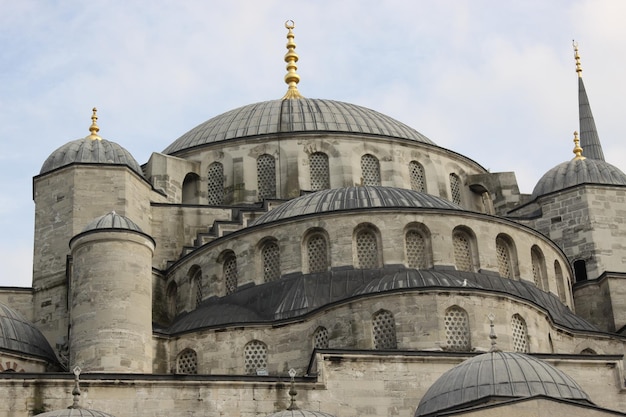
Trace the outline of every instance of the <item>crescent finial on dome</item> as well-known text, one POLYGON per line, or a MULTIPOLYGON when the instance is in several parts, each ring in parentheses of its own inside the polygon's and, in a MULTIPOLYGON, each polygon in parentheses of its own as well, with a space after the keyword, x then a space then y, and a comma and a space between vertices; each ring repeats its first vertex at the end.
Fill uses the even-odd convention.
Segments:
POLYGON ((86 137, 92 140, 102 140, 102 138, 97 134, 100 130, 97 124, 97 109, 95 106, 92 110, 93 112, 91 117, 92 121, 92 123, 89 129, 90 133, 91 134, 86 137))
POLYGON ((292 29, 295 28, 295 24, 293 20, 287 20, 284 25, 288 30, 287 38, 288 40, 286 47, 288 51, 285 56, 284 59, 287 64, 287 73, 284 78, 285 81, 288 85, 288 90, 282 99, 296 99, 303 98, 298 89, 297 86, 300 80, 300 76, 296 72, 297 68, 296 64, 299 58, 295 51, 296 45, 294 41, 295 36, 292 29))
POLYGON ((576 64, 576 71, 579 77, 582 77, 582 69, 580 60, 580 56, 578 50, 578 43, 574 40, 572 41, 575 54, 574 55, 575 60, 576 64))
POLYGON ((577 160, 582 160, 587 159, 581 154, 583 153, 583 149, 580 145, 580 140, 578 135, 579 135, 577 131, 574 131, 574 137, 573 141, 575 144, 575 148, 574 146, 573 152, 576 156, 572 159, 577 160))

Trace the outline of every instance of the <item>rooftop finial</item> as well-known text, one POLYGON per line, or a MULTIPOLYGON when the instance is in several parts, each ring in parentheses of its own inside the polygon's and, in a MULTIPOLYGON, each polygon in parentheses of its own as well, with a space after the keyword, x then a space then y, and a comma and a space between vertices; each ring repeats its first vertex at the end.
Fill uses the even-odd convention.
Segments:
POLYGON ((97 124, 97 108, 95 107, 92 109, 93 113, 91 119, 92 119, 92 123, 89 129, 90 133, 88 137, 89 139, 94 140, 101 140, 102 138, 97 134, 100 130, 97 124))
POLYGON ((295 28, 295 24, 293 20, 287 20, 284 25, 288 30, 287 38, 288 40, 286 47, 288 51, 285 56, 284 59, 287 64, 287 73, 284 78, 285 81, 288 85, 288 90, 282 99, 296 99, 303 98, 298 89, 297 86, 300 80, 300 76, 296 72, 297 68, 296 64, 299 58, 295 51, 296 45, 294 41, 294 37, 293 28, 295 28))
POLYGON ((491 340, 491 347, 490 352, 497 352, 501 350, 496 346, 496 342, 497 336, 495 333, 494 326, 495 315, 493 313, 489 313, 488 318, 490 322, 490 333, 489 337, 491 340))
POLYGON ((574 137, 573 141, 575 144, 575 148, 574 146, 573 152, 576 156, 572 159, 577 160, 582 160, 587 159, 581 154, 583 153, 583 149, 580 145, 580 141, 579 139, 578 132, 574 130, 574 137))
POLYGON ((578 44, 574 39, 573 42, 573 46, 575 54, 574 57, 575 57, 576 67, 576 73, 577 71, 579 77, 582 77, 582 71, 579 53, 578 52, 578 44))
POLYGON ((295 398, 297 394, 297 392, 295 389, 295 377, 297 373, 296 373, 295 369, 291 368, 289 371, 289 375, 291 379, 291 384, 289 392, 290 397, 290 406, 286 409, 289 410, 296 410, 298 409, 295 398))
POLYGON ((75 384, 72 392, 73 398, 73 404, 67 408, 71 409, 75 409, 82 408, 79 404, 79 398, 81 394, 80 388, 79 385, 79 376, 81 372, 81 367, 78 366, 74 367, 73 372, 75 376, 75 384))

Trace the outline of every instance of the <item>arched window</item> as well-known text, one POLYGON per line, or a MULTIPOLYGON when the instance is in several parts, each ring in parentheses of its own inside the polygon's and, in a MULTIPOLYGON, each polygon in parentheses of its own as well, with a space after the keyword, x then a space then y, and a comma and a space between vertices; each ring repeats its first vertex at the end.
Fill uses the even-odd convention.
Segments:
POLYGON ((511 251, 511 246, 508 238, 500 234, 496 239, 496 251, 497 255, 498 269, 500 276, 508 278, 513 278, 513 271, 511 251))
POLYGON ((453 351, 467 351, 471 350, 470 331, 469 320, 467 312, 459 306, 452 306, 445 311, 444 322, 447 349, 453 351))
POLYGON ((473 244, 473 238, 468 231, 462 228, 456 228, 453 232, 453 246, 456 269, 462 271, 467 271, 474 272, 476 268, 474 257, 475 259, 473 244))
POLYGON ((311 187, 311 191, 316 191, 330 188, 329 171, 329 162, 328 157, 325 153, 319 152, 314 152, 309 157, 309 164, 311 187))
POLYGON ((275 158, 268 154, 262 154, 257 159, 257 168, 258 194, 259 200, 262 200, 270 198, 276 198, 276 177, 275 158))
POLYGON ((308 269, 309 273, 314 273, 327 271, 329 267, 328 255, 328 244, 325 234, 319 233, 312 233, 306 241, 306 245, 308 264, 308 269))
POLYGON ((520 315, 516 314, 512 316, 511 323, 512 332, 513 348, 514 351, 517 352, 527 353, 529 351, 528 344, 528 340, 527 327, 525 321, 520 315))
POLYGON ((263 246, 261 251, 263 267, 264 282, 268 282, 276 280, 280 278, 281 271, 280 270, 280 253, 278 244, 274 241, 267 241, 263 246))
POLYGON ((562 269, 559 262, 556 259, 554 262, 555 277, 557 286, 557 290, 560 301, 565 304, 567 302, 567 298, 565 288, 564 278, 563 276, 562 269))
POLYGON ((597 354, 596 351, 590 348, 586 348, 579 352, 583 355, 595 355, 597 354))
POLYGON ((201 304, 203 298, 202 285, 202 271, 198 266, 192 271, 190 271, 192 276, 191 283, 191 287, 193 290, 193 297, 192 299, 196 308, 201 304))
POLYGON ((184 350, 177 356, 176 363, 176 374, 197 374, 198 372, 197 353, 193 350, 188 348, 184 350))
POLYGON ((256 375, 259 370, 267 370, 267 348, 266 344, 258 340, 252 340, 244 346, 244 361, 245 373, 251 375, 256 375))
POLYGON ((225 180, 224 175, 224 169, 222 164, 218 162, 214 162, 209 165, 207 175, 208 190, 207 196, 209 205, 220 205, 224 203, 224 184, 225 180))
POLYGON ((381 184, 380 167, 379 160, 374 156, 370 154, 366 154, 361 157, 362 185, 367 186, 380 186, 381 184))
POLYGON ((171 282, 168 286, 166 293, 168 315, 171 321, 174 319, 178 313, 178 288, 176 282, 171 282))
POLYGON ((237 259, 234 253, 230 252, 224 257, 223 266, 223 276, 226 290, 226 294, 230 294, 234 292, 237 288, 238 282, 237 259))
POLYGON ((407 264, 409 268, 421 269, 425 269, 429 267, 429 263, 430 261, 428 240, 422 231, 412 228, 405 233, 405 245, 407 260, 407 264))
POLYGON ((328 330, 324 327, 320 326, 316 330, 313 335, 313 342, 314 348, 321 349, 325 349, 329 347, 329 334, 328 330))
POLYGON ((578 260, 573 263, 576 282, 586 281, 589 278, 587 277, 586 262, 583 260, 578 260))
POLYGON ((410 181, 412 190, 423 192, 427 191, 426 190, 426 183, 424 169, 422 165, 416 161, 411 161, 409 164, 410 181))
POLYGON ((358 263, 357 268, 364 269, 368 269, 379 268, 381 263, 380 260, 377 235, 373 228, 365 226, 367 227, 359 227, 356 232, 355 237, 356 258, 358 263))
POLYGON ((397 347, 395 324, 395 320, 393 315, 390 311, 384 310, 380 310, 373 315, 372 321, 374 344, 374 348, 377 350, 396 349, 397 347))
POLYGON ((544 257, 542 252, 538 246, 534 245, 531 249, 531 258, 533 277, 535 285, 543 290, 548 291, 545 262, 544 257))
POLYGON ((462 200, 461 195, 461 182, 459 176, 454 173, 449 174, 450 188, 451 192, 452 202, 460 205, 462 200))
POLYGON ((198 204, 198 190, 199 178, 197 174, 193 173, 188 173, 185 177, 183 182, 182 193, 182 204, 198 204))

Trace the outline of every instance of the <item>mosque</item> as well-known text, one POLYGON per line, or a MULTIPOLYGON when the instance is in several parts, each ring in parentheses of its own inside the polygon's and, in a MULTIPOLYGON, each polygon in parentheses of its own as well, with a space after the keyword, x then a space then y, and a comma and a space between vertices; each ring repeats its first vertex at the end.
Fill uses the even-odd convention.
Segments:
POLYGON ((95 108, 88 136, 67 143, 52 152, 33 179, 35 214, 32 288, 0 287, 0 399, 0 417, 45 416, 168 416, 311 417, 556 416, 626 416, 624 357, 626 350, 626 174, 605 160, 583 81, 579 52, 575 44, 575 61, 578 78, 580 134, 574 133, 572 160, 564 146, 562 161, 540 178, 531 195, 521 194, 513 172, 493 173, 466 156, 444 148, 411 127, 369 108, 333 100, 305 98, 299 91, 294 23, 287 21, 286 90, 284 97, 233 109, 194 127, 141 165, 120 145, 101 137, 95 108))

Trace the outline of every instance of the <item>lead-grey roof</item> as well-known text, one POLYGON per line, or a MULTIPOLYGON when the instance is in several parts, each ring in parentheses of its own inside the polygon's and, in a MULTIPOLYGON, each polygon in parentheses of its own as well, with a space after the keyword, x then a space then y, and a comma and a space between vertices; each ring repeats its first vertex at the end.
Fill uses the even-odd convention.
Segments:
POLYGON ((433 144, 431 140, 414 129, 390 117, 370 109, 352 104, 331 100, 302 98, 291 100, 275 100, 256 103, 244 106, 219 115, 199 125, 183 135, 166 148, 162 153, 173 154, 186 149, 231 139, 284 133, 313 132, 339 132, 392 137, 433 144))
POLYGON ((270 414, 265 417, 335 417, 331 414, 318 411, 305 410, 299 409, 293 410, 285 410, 270 414))
POLYGON ((312 214, 367 208, 434 208, 463 210, 460 206, 448 201, 426 193, 401 188, 377 186, 363 186, 361 187, 350 187, 322 190, 293 199, 260 216, 253 224, 257 225, 293 217, 312 214))
POLYGON ((415 413, 415 417, 434 415, 440 411, 464 408, 463 404, 474 405, 481 401, 494 400, 496 396, 505 399, 542 395, 554 398, 579 401, 591 404, 588 396, 574 380, 562 371, 543 361, 525 354, 495 351, 479 355, 465 361, 446 372, 431 386, 422 399, 415 413))
POLYGON ((43 334, 19 313, 7 306, 0 303, 0 350, 8 350, 13 352, 30 356, 34 356, 45 359, 54 364, 58 363, 56 356, 43 334))
POLYGON ((541 196, 573 186, 583 184, 622 185, 626 185, 626 174, 616 167, 600 159, 595 159, 588 158, 584 159, 574 159, 562 163, 551 169, 541 177, 534 189, 532 195, 533 200, 541 196))
POLYGON ((207 328, 218 328, 247 323, 268 323, 297 318, 324 308, 353 298, 393 291, 420 291, 428 289, 454 288, 463 291, 483 291, 508 295, 522 299, 544 309, 555 323, 568 329, 598 332, 596 327, 574 314, 553 295, 543 291, 527 281, 516 281, 493 274, 434 269, 418 270, 397 266, 387 266, 379 269, 336 268, 329 271, 310 274, 294 273, 275 281, 241 289, 232 294, 220 298, 216 297, 205 300, 198 308, 178 318, 165 332, 172 334, 189 332, 207 328))
POLYGON ((100 411, 81 408, 69 408, 42 413, 35 416, 39 417, 114 417, 113 415, 105 413, 100 411))
POLYGON ((55 150, 45 161, 40 171, 40 175, 73 163, 86 163, 91 164, 100 163, 105 164, 124 165, 130 168, 139 175, 143 177, 143 173, 141 167, 130 153, 121 146, 114 142, 109 141, 105 139, 94 140, 88 137, 69 142, 55 150))
POLYGON ((114 211, 110 212, 91 221, 81 232, 85 232, 93 230, 106 229, 124 229, 142 232, 141 228, 131 220, 124 216, 118 214, 114 211))

